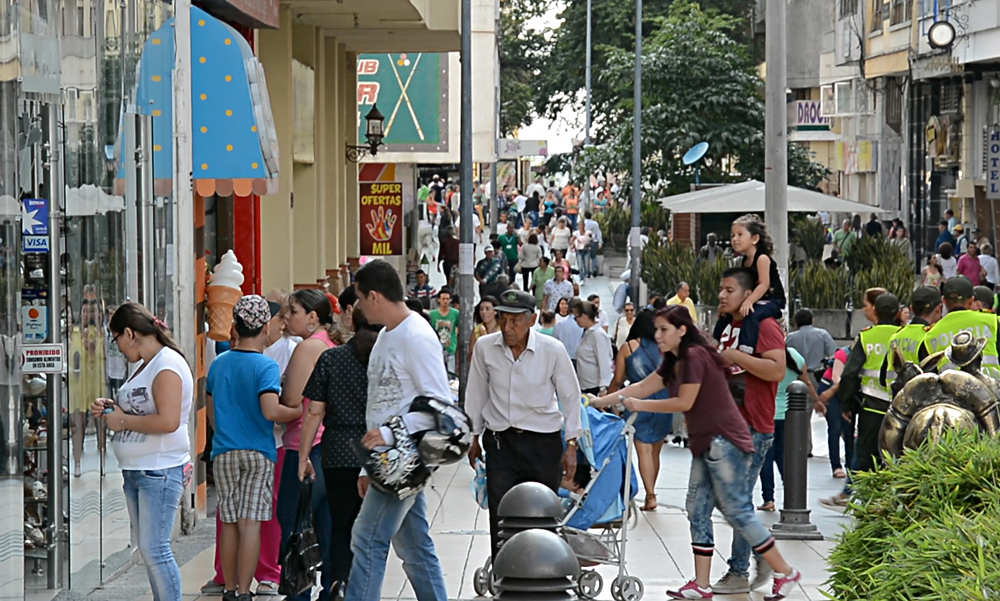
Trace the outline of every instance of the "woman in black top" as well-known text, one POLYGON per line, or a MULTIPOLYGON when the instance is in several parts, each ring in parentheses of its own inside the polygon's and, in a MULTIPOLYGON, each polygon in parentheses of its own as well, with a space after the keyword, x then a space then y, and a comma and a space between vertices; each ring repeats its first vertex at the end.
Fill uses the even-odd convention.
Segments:
POLYGON ((310 463, 308 446, 314 440, 321 421, 324 427, 321 443, 321 461, 328 488, 327 496, 332 520, 332 531, 330 555, 334 578, 337 582, 333 591, 345 591, 353 559, 351 548, 351 531, 363 501, 356 488, 361 466, 351 446, 352 440, 360 440, 366 431, 366 413, 368 382, 367 371, 370 354, 382 326, 368 323, 360 308, 354 307, 352 314, 353 337, 348 343, 328 350, 321 354, 303 393, 310 401, 308 412, 303 424, 298 472, 301 480, 314 473, 314 466, 310 463))

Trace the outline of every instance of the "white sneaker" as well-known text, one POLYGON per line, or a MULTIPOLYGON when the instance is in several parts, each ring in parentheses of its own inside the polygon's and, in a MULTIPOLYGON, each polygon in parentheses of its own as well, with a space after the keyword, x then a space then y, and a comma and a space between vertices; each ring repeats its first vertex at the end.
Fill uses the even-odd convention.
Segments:
POLYGON ((728 572, 711 587, 713 592, 721 595, 749 593, 751 591, 749 579, 732 572, 728 572))

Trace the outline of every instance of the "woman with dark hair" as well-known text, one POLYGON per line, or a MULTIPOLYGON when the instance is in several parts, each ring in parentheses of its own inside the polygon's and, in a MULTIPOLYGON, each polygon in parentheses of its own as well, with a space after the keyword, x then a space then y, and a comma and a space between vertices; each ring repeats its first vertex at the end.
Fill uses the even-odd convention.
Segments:
POLYGON ((529 280, 532 273, 538 268, 543 255, 539 242, 537 234, 532 231, 527 237, 518 251, 518 261, 516 266, 518 267, 522 276, 523 284, 523 290, 530 291, 529 280))
POLYGON ((475 308, 474 317, 475 325, 469 347, 470 360, 476 341, 483 336, 494 333, 499 332, 500 328, 497 318, 497 314, 496 307, 499 303, 495 297, 488 295, 482 298, 475 308))
MULTIPOLYGON (((618 350, 614 379, 608 389, 612 393, 622 389, 626 378, 630 384, 640 382, 655 372, 661 361, 661 355, 655 339, 656 329, 653 310, 643 309, 634 319, 625 342, 618 350)), ((665 413, 642 412, 637 417, 635 424, 635 444, 639 465, 639 473, 646 491, 645 501, 640 510, 651 511, 657 508, 655 485, 660 466, 660 454, 664 441, 673 430, 673 414, 665 413)), ((651 399, 670 399, 670 391, 665 389, 650 396, 651 399)))
POLYGON ((366 414, 368 381, 367 370, 370 355, 382 326, 369 323, 361 310, 355 308, 352 315, 352 328, 354 335, 348 343, 325 351, 320 356, 303 392, 311 401, 302 428, 304 440, 298 462, 298 476, 300 480, 317 473, 317 466, 311 462, 312 442, 322 423, 323 431, 320 449, 320 462, 318 471, 322 471, 327 488, 327 499, 332 522, 330 552, 330 568, 334 582, 331 598, 336 597, 339 591, 345 591, 353 559, 350 543, 352 527, 362 504, 362 498, 358 495, 357 482, 361 467, 352 446, 352 441, 361 439, 366 431, 366 414))
POLYGON ((746 484, 754 446, 749 429, 731 394, 727 380, 727 366, 715 347, 694 324, 687 309, 681 306, 670 306, 658 312, 655 319, 657 344, 664 356, 659 369, 640 382, 631 385, 614 394, 591 400, 591 404, 598 407, 609 407, 622 403, 629 411, 684 412, 689 433, 692 458, 686 509, 690 525, 695 563, 695 578, 676 591, 667 591, 670 597, 680 599, 712 598, 710 577, 714 543, 712 512, 717 506, 732 526, 776 572, 771 594, 764 598, 770 601, 781 599, 790 593, 801 579, 801 574, 784 560, 769 531, 759 520, 753 510, 751 493, 746 484), (678 395, 668 399, 652 399, 648 397, 668 387, 678 395))
POLYGON ((119 390, 117 400, 97 398, 90 407, 91 414, 116 434, 112 445, 122 471, 127 510, 148 575, 154 598, 165 601, 180 601, 182 595, 180 571, 171 548, 171 537, 180 500, 191 474, 190 447, 187 425, 193 402, 194 382, 190 368, 164 323, 139 304, 126 301, 112 315, 109 325, 114 341, 127 360, 140 365, 119 390))
MULTIPOLYGON (((303 406, 303 416, 308 409, 309 400, 304 394, 304 389, 321 354, 342 341, 335 325, 332 306, 324 293, 317 289, 301 289, 293 292, 289 297, 285 323, 287 334, 304 339, 296 347, 286 370, 280 398, 282 405, 295 408, 303 406)), ((303 420, 301 416, 288 423, 282 440, 285 454, 277 506, 277 514, 282 532, 282 549, 294 530, 301 486, 296 475, 300 459, 300 446, 303 420)), ((318 473, 313 488, 312 501, 315 528, 324 556, 324 564, 329 566, 329 545, 331 521, 327 506, 325 481, 322 473, 318 473)), ((312 460, 318 463, 320 459, 318 443, 323 432, 321 428, 311 441, 312 460)), ((323 591, 330 591, 334 582, 330 569, 323 569, 323 591)), ((301 595, 288 597, 289 601, 295 600, 308 601, 308 592, 301 595)))
POLYGON ((605 392, 611 383, 613 375, 612 370, 613 361, 611 340, 606 331, 597 323, 598 311, 596 305, 588 301, 582 301, 574 306, 575 320, 583 331, 576 354, 577 375, 582 392, 594 394, 600 394, 605 392))
POLYGON ((957 264, 958 260, 954 255, 954 247, 950 242, 944 242, 938 248, 938 256, 937 263, 942 274, 942 282, 957 275, 957 264))

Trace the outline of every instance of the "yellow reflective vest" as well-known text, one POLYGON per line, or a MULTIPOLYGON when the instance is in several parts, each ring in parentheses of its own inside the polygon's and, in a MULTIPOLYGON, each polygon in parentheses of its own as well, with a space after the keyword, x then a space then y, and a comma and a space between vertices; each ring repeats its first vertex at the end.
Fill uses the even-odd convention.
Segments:
POLYGON ((919 350, 924 341, 927 326, 920 324, 910 324, 900 328, 890 337, 889 344, 890 349, 898 349, 904 360, 915 364, 919 364, 919 350))
MULTIPOLYGON (((969 331, 976 339, 985 338, 987 343, 983 353, 983 372, 993 377, 1000 377, 1000 358, 997 351, 997 334, 998 318, 995 314, 962 310, 950 312, 935 324, 925 328, 924 344, 927 354, 931 354, 944 350, 949 347, 955 335, 963 331, 969 331)), ((942 359, 938 366, 939 371, 955 367, 946 359, 942 359)))
POLYGON ((885 401, 891 401, 890 383, 895 379, 896 375, 894 371, 888 370, 886 376, 886 386, 881 386, 880 381, 880 374, 881 368, 890 348, 890 339, 900 329, 894 325, 877 325, 864 329, 859 336, 866 358, 861 373, 861 393, 867 396, 885 401))

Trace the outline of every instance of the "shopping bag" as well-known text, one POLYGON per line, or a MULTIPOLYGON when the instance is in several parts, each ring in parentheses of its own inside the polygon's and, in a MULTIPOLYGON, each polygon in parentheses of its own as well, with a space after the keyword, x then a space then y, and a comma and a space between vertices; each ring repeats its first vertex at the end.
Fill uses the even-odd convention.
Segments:
POLYGON ((300 594, 310 589, 316 584, 316 576, 322 564, 322 554, 312 523, 312 480, 302 482, 300 498, 293 530, 280 556, 281 575, 278 593, 287 596, 300 594))
POLYGON ((478 505, 483 509, 488 509, 488 501, 486 481, 486 470, 484 462, 480 459, 477 459, 475 467, 475 474, 473 479, 470 483, 470 489, 478 505))

